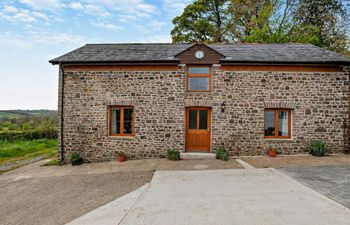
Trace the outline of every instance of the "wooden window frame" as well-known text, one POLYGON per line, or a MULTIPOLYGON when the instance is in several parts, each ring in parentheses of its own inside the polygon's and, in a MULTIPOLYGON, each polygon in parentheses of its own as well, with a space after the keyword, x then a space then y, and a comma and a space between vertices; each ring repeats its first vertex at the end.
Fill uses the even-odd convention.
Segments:
POLYGON ((109 109, 109 135, 112 136, 133 136, 135 135, 134 130, 134 107, 132 106, 110 106, 109 109), (132 120, 131 118, 132 124, 132 133, 130 134, 124 134, 124 110, 127 109, 132 109, 132 120), (120 134, 114 133, 112 133, 112 111, 116 109, 120 109, 120 134))
POLYGON ((291 109, 279 108, 269 108, 264 110, 264 125, 265 123, 265 112, 274 112, 274 125, 275 131, 274 129, 275 135, 273 136, 265 136, 265 124, 264 127, 264 137, 267 139, 290 139, 291 137, 291 117, 292 111, 291 109), (279 126, 278 113, 281 112, 288 112, 288 136, 278 136, 278 130, 279 126))
POLYGON ((188 65, 187 68, 186 85, 186 91, 189 92, 211 92, 212 74, 212 66, 208 65, 188 65), (190 78, 209 78, 208 83, 208 90, 190 90, 189 81, 190 78), (207 74, 190 74, 189 71, 190 68, 203 68, 201 67, 205 67, 209 68, 209 73, 207 74))

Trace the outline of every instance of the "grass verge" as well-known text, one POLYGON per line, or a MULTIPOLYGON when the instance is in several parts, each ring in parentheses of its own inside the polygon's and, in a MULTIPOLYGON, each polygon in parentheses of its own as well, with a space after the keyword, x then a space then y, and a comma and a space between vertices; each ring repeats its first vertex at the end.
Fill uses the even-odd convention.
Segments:
POLYGON ((4 172, 27 164, 39 160, 44 159, 51 158, 55 156, 57 152, 57 139, 39 139, 37 140, 28 141, 22 140, 18 140, 9 142, 5 141, 0 142, 0 174, 4 172))

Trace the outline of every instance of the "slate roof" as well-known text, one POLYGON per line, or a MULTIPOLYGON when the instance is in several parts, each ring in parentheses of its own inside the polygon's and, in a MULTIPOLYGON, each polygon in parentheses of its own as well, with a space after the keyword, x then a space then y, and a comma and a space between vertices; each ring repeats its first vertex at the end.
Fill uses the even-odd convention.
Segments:
MULTIPOLYGON (((310 44, 208 44, 207 46, 226 56, 220 60, 223 62, 270 63, 318 63, 341 64, 350 64, 350 59, 341 55, 315 46, 310 44)), ((136 43, 134 44, 88 44, 57 58, 50 60, 50 63, 56 64, 61 63, 77 63, 130 62, 175 62, 179 60, 174 56, 182 51, 192 46, 193 44, 150 43, 136 43)))

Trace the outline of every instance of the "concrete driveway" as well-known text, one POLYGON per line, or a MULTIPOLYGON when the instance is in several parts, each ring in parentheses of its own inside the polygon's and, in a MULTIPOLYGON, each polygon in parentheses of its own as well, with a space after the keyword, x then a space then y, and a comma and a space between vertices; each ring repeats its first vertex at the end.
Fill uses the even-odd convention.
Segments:
POLYGON ((70 225, 77 225, 82 224, 86 225, 93 224, 105 225, 110 224, 132 225, 145 224, 155 224, 160 225, 164 224, 189 225, 195 224, 206 225, 218 224, 223 225, 277 225, 282 224, 299 225, 349 225, 350 217, 350 210, 330 199, 273 169, 233 169, 227 170, 183 171, 156 171, 150 184, 146 185, 134 192, 112 202, 85 215, 71 222, 70 225))

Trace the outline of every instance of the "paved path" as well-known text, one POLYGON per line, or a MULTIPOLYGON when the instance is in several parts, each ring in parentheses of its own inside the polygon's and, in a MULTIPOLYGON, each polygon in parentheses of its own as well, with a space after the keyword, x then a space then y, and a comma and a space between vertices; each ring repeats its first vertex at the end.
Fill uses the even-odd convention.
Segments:
POLYGON ((346 166, 332 166, 300 167, 291 167, 279 169, 282 172, 288 175, 317 191, 342 204, 350 209, 350 165, 346 166))
POLYGON ((71 223, 77 225, 81 224, 88 225, 96 224, 101 225, 117 224, 124 225, 154 224, 161 225, 165 224, 188 225, 196 224, 205 225, 219 224, 224 225, 280 225, 314 225, 349 225, 350 217, 350 210, 273 169, 237 169, 235 170, 174 171, 157 171, 148 187, 140 191, 138 197, 134 198, 132 206, 117 200, 107 207, 108 211, 118 214, 123 208, 126 212, 117 218, 115 217, 111 220, 98 221, 94 220, 86 220, 86 218, 94 218, 104 212, 101 208, 91 212, 85 216, 77 219, 71 223))

